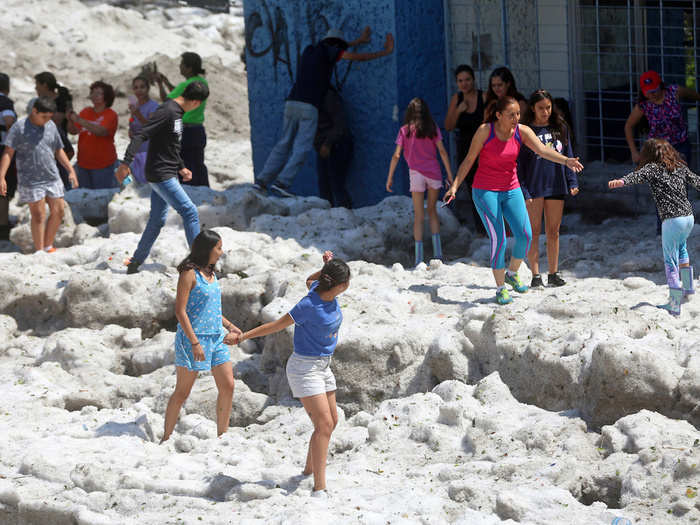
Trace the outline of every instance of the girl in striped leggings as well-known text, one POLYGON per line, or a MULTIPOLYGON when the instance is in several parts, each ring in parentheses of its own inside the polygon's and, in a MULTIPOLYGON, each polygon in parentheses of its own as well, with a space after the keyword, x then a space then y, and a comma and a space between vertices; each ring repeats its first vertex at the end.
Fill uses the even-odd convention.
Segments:
POLYGON ((459 186, 479 156, 479 164, 473 183, 473 199, 489 237, 491 246, 490 263, 497 286, 496 299, 499 304, 506 304, 513 301, 504 284, 510 285, 521 294, 529 289, 521 280, 517 273, 520 265, 528 250, 532 237, 531 227, 522 191, 519 184, 516 168, 518 155, 523 144, 533 150, 539 156, 566 166, 576 172, 582 171, 583 167, 577 158, 567 158, 551 148, 546 148, 529 127, 519 124, 520 107, 517 101, 509 96, 499 99, 488 121, 480 126, 473 138, 467 156, 460 166, 455 180, 445 197, 446 202, 453 199, 459 186), (515 243, 509 268, 505 271, 505 259, 506 237, 504 218, 508 223, 515 238, 515 243))

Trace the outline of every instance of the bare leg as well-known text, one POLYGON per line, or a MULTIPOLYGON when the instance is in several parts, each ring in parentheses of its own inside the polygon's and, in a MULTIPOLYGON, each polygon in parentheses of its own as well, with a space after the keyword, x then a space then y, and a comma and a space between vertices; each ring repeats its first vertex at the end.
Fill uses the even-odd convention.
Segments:
MULTIPOLYGON (((326 393, 333 423, 333 430, 336 427, 338 420, 337 408, 336 403, 336 391, 326 393)), ((307 476, 313 473, 313 464, 311 442, 310 442, 307 454, 306 464, 302 474, 307 476)))
POLYGON ((63 198, 51 198, 47 197, 46 200, 49 207, 49 216, 46 225, 44 237, 44 247, 51 246, 55 239, 56 234, 63 220, 65 202, 63 198))
POLYGON ((414 241, 423 241, 424 208, 424 192, 412 192, 412 197, 414 212, 414 241))
POLYGON ((547 241, 548 273, 552 274, 558 271, 559 241, 559 233, 564 207, 564 200, 558 200, 550 199, 544 201, 545 226, 547 241))
POLYGON ((191 389, 197 377, 198 372, 189 370, 187 368, 178 366, 176 369, 176 383, 175 390, 171 396, 168 403, 165 415, 164 432, 161 444, 169 438, 176 423, 182 406, 189 396, 191 389))
POLYGON ((542 216, 545 199, 543 198, 535 198, 537 199, 526 200, 526 204, 531 225, 532 231, 532 241, 530 249, 527 255, 528 260, 528 264, 533 275, 539 274, 539 237, 541 232, 542 216))
POLYGON ((517 272, 522 262, 522 259, 511 258, 510 264, 508 269, 513 272, 517 272))
POLYGON ((212 368, 212 371, 218 391, 217 404, 217 435, 220 436, 228 429, 234 391, 234 379, 231 362, 227 362, 212 368))
POLYGON ((505 275, 505 270, 506 269, 503 268, 499 269, 492 269, 492 270, 494 277, 497 286, 500 287, 504 285, 505 275))
MULTIPOLYGON (((322 490, 326 488, 326 479, 325 474, 326 470, 327 452, 331 434, 337 422, 337 414, 335 422, 333 418, 329 398, 327 394, 319 394, 317 395, 301 398, 302 403, 314 425, 314 431, 311 437, 310 445, 311 457, 311 465, 314 476, 314 491, 322 490)), ((335 397, 333 397, 333 404, 335 407, 335 397)))
POLYGON ((28 203, 31 215, 31 229, 35 250, 40 251, 44 248, 45 226, 46 217, 45 202, 45 198, 40 200, 29 204, 28 203))
MULTIPOLYGON (((428 205, 427 207, 428 211, 431 234, 435 234, 440 232, 440 225, 438 216, 436 208, 436 203, 438 199, 440 190, 438 189, 428 189, 428 205)), ((422 201, 421 204, 422 207, 422 201)))

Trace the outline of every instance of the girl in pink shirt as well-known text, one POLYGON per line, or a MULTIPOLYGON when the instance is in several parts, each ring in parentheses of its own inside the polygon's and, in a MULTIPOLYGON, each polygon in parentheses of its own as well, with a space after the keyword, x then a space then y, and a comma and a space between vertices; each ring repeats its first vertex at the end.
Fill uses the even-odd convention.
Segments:
POLYGON ((523 195, 517 176, 516 164, 521 146, 525 145, 541 157, 566 166, 574 172, 579 172, 584 168, 577 158, 567 158, 551 148, 545 147, 529 126, 519 124, 520 106, 514 98, 506 96, 497 101, 487 122, 479 127, 472 140, 468 154, 458 169, 456 180, 444 197, 446 202, 453 199, 459 186, 465 178, 478 156, 479 163, 472 187, 474 201, 490 240, 491 254, 490 263, 497 287, 496 300, 500 305, 513 301, 505 286, 506 282, 519 293, 527 292, 528 287, 523 284, 517 273, 523 258, 528 251, 532 236, 531 227, 523 195), (508 223, 516 240, 507 272, 505 266, 506 235, 504 218, 508 223))
POLYGON ((397 146, 391 160, 386 186, 387 192, 392 192, 393 178, 402 150, 409 168, 410 186, 414 210, 415 266, 423 261, 424 194, 428 190, 428 215, 432 235, 433 257, 442 260, 442 254, 439 230, 440 226, 436 206, 442 184, 442 175, 437 158, 438 151, 446 170, 448 182, 446 188, 452 183, 453 179, 447 153, 442 143, 442 136, 430 113, 427 103, 420 98, 414 98, 409 104, 405 113, 404 124, 399 131, 396 141, 397 146))

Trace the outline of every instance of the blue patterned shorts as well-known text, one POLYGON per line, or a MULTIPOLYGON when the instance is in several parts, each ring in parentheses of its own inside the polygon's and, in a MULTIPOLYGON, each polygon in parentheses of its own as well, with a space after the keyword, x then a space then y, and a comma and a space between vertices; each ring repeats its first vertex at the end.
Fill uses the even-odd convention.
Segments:
POLYGON ((215 367, 231 360, 230 349, 223 342, 224 334, 202 335, 197 336, 198 340, 201 344, 206 358, 202 361, 195 361, 190 340, 179 330, 176 335, 175 344, 175 365, 186 368, 192 371, 207 371, 215 367))

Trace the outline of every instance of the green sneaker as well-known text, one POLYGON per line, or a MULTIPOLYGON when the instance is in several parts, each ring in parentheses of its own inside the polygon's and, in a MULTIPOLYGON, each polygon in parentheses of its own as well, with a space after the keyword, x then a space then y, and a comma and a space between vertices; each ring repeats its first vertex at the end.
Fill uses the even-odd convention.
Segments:
POLYGON ((510 277, 506 271, 505 279, 505 283, 509 284, 516 292, 523 293, 528 291, 528 286, 522 283, 521 279, 517 273, 510 277))
POLYGON ((496 292, 496 299, 498 304, 504 305, 512 302, 512 299, 509 293, 505 287, 502 288, 496 292))

